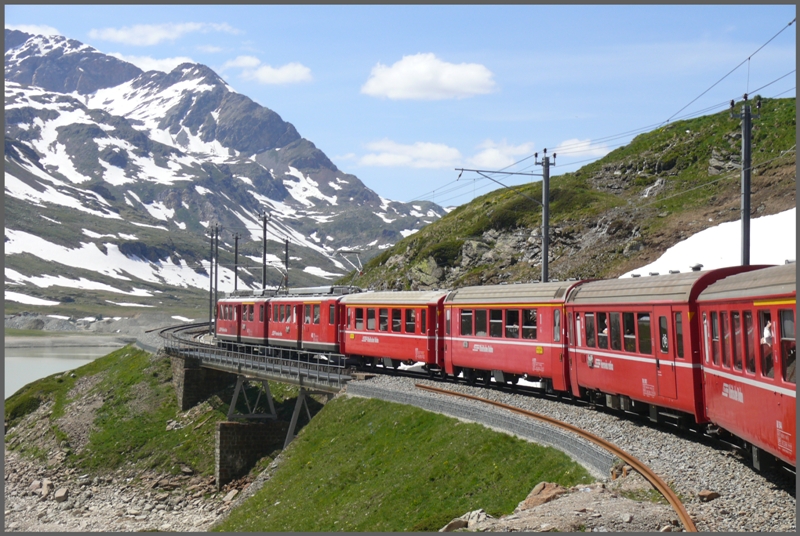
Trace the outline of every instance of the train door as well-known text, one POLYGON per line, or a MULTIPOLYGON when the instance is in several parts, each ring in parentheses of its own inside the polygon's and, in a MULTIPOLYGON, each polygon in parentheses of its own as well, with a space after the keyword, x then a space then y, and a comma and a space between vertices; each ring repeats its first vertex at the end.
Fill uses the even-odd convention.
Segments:
POLYGON ((296 336, 297 348, 301 348, 301 342, 303 339, 303 303, 293 305, 294 315, 291 319, 293 323, 297 330, 296 336))
POLYGON ((671 399, 677 399, 675 364, 675 343, 670 334, 675 332, 671 329, 672 315, 671 307, 655 307, 651 327, 655 336, 653 338, 656 370, 659 395, 671 399))

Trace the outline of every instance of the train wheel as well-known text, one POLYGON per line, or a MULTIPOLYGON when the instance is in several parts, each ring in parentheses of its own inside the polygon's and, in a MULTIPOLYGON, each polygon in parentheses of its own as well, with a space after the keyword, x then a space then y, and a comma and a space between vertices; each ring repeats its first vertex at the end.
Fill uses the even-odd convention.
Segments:
POLYGON ((442 381, 446 381, 448 376, 448 375, 445 369, 440 369, 439 372, 439 379, 442 381))
POLYGON ((434 380, 436 375, 436 371, 428 367, 427 372, 429 379, 434 380))
POLYGON ((466 381, 467 385, 474 386, 476 382, 476 375, 474 369, 464 369, 464 377, 466 381))
POLYGON ((488 371, 484 373, 483 378, 483 382, 484 386, 488 387, 491 385, 492 373, 488 371))
POLYGON ((457 367, 454 367, 453 382, 456 384, 460 383, 459 382, 459 374, 461 374, 461 369, 457 367))

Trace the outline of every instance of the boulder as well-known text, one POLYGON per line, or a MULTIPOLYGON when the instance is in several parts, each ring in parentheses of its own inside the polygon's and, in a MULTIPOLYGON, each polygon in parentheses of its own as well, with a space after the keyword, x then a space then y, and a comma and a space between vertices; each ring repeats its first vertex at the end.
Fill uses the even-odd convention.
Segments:
POLYGON ((698 493, 698 496, 702 502, 708 502, 715 499, 720 497, 720 494, 717 492, 709 490, 703 490, 698 493))
POLYGON ((446 526, 439 530, 439 532, 450 532, 454 531, 458 529, 465 528, 468 526, 468 522, 461 518, 457 518, 449 522, 446 526))
POLYGON ((68 498, 68 490, 66 487, 62 487, 56 491, 54 497, 55 501, 60 503, 66 501, 68 498))
POLYGON ((38 480, 34 480, 30 485, 28 489, 31 491, 34 491, 39 490, 42 486, 42 482, 38 480))
POLYGON ((532 508, 551 501, 568 491, 558 484, 545 482, 539 482, 533 489, 525 499, 515 508, 515 513, 532 508))
POLYGON ((482 509, 478 509, 465 514, 459 518, 467 522, 467 528, 471 529, 488 518, 492 518, 482 509))

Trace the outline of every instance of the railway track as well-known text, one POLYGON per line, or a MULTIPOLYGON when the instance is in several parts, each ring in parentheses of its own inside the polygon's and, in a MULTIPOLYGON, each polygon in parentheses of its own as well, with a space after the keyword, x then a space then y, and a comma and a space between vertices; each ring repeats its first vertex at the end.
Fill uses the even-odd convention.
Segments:
POLYGON ((451 391, 421 384, 414 384, 417 388, 441 394, 473 400, 483 403, 502 408, 515 413, 539 420, 574 433, 587 440, 609 451, 632 467, 649 481, 662 495, 668 501, 675 511, 687 532, 698 532, 695 524, 675 492, 651 469, 637 458, 610 442, 580 428, 544 415, 480 397, 451 391))

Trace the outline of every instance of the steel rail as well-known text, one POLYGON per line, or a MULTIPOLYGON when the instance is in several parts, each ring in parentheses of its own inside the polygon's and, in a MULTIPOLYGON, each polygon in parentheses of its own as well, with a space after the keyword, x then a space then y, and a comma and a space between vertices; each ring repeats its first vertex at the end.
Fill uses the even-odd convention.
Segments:
POLYGON ((570 431, 606 449, 624 461, 647 479, 664 497, 674 509, 687 532, 697 532, 696 526, 674 491, 651 469, 637 458, 623 450, 614 444, 595 435, 570 424, 562 422, 547 416, 502 403, 479 397, 438 388, 421 384, 414 384, 417 388, 437 393, 474 400, 509 410, 509 411, 543 421, 554 426, 570 431))

